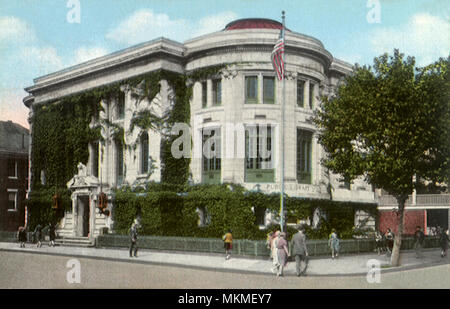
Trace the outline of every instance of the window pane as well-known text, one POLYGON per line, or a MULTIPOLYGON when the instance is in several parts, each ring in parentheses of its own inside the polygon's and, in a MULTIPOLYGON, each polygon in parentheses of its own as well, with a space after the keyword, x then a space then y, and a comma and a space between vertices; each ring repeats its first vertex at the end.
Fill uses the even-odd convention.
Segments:
POLYGON ((297 83, 297 106, 302 107, 304 107, 304 86, 305 82, 300 80, 297 83))
POLYGON ((117 113, 118 119, 123 119, 125 115, 125 93, 121 92, 119 93, 118 102, 117 113))
POLYGON ((220 129, 204 129, 202 133, 202 149, 203 153, 202 158, 203 163, 202 164, 203 169, 202 182, 210 184, 219 184, 221 181, 221 138, 220 129))
POLYGON ((8 210, 16 210, 16 197, 17 193, 15 192, 9 192, 8 195, 8 210))
POLYGON ((95 143, 93 143, 92 148, 93 146, 93 150, 92 169, 92 175, 96 177, 98 177, 99 163, 99 143, 97 142, 95 143))
POLYGON ((149 169, 149 143, 148 134, 145 132, 144 132, 141 137, 141 174, 148 173, 149 169))
POLYGON ((216 105, 220 105, 221 103, 221 80, 213 80, 213 104, 216 105))
POLYGON ((203 108, 207 107, 207 84, 206 82, 202 82, 202 106, 203 108))
POLYGON ((275 78, 273 77, 264 77, 263 80, 263 100, 265 104, 274 104, 275 96, 275 78))
POLYGON ((299 183, 304 183, 309 184, 311 183, 312 165, 312 134, 313 133, 299 129, 297 131, 297 179, 299 183))
POLYGON ((123 146, 121 142, 117 142, 116 146, 117 148, 117 160, 116 164, 117 170, 117 183, 120 184, 122 183, 124 174, 123 161, 123 146))
POLYGON ((256 126, 254 127, 247 127, 246 130, 246 164, 247 169, 269 169, 273 168, 272 163, 272 126, 256 126))
POLYGON ((246 103, 257 103, 257 88, 258 90, 257 83, 257 76, 247 76, 245 80, 246 80, 246 103))
POLYGON ((203 141, 202 145, 203 155, 203 170, 205 171, 216 170, 220 171, 221 167, 221 149, 220 144, 221 142, 220 129, 206 130, 206 128, 203 132, 203 141), (209 146, 205 144, 208 142, 209 146))

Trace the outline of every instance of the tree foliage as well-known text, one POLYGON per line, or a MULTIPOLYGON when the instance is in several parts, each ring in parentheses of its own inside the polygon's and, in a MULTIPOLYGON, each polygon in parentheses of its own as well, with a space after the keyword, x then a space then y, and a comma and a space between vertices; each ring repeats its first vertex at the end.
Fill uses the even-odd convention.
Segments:
POLYGON ((374 67, 356 67, 354 73, 346 78, 344 84, 338 88, 336 96, 331 98, 323 98, 322 110, 317 111, 315 121, 321 131, 320 140, 328 155, 323 163, 333 171, 351 180, 362 175, 366 176, 369 182, 395 196, 407 196, 414 189, 413 174, 436 181, 447 181, 450 159, 449 144, 450 136, 448 91, 449 93, 448 67, 449 59, 443 59, 428 67, 416 71, 414 58, 409 57, 405 60, 402 54, 396 49, 393 56, 383 55, 374 59, 374 67))
MULTIPOLYGON (((328 155, 323 164, 333 172, 343 175, 346 179, 351 180, 363 175, 370 183, 385 190, 397 198, 399 206, 399 231, 401 235, 403 224, 403 213, 405 201, 417 185, 413 176, 436 182, 448 181, 450 162, 449 65, 450 57, 423 68, 416 68, 414 57, 405 57, 396 49, 392 55, 385 54, 374 59, 374 66, 355 67, 353 74, 347 76, 334 97, 322 99, 323 103, 314 120, 320 130, 319 140, 328 155)), ((401 238, 397 237, 400 248, 401 238)))

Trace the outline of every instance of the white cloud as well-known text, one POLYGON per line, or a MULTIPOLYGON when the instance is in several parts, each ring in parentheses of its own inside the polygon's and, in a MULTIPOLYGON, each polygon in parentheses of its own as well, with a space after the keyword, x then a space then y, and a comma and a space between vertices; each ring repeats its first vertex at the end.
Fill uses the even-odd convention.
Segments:
POLYGON ((48 74, 54 71, 59 70, 63 68, 63 62, 61 58, 58 54, 56 48, 49 46, 40 47, 34 46, 30 46, 32 47, 27 47, 20 50, 19 56, 22 61, 23 65, 29 69, 37 71, 38 75, 48 74))
POLYGON ((122 22, 114 29, 107 33, 106 38, 125 44, 135 44, 150 40, 162 36, 174 39, 179 39, 180 35, 185 31, 188 26, 188 22, 182 19, 176 20, 171 20, 169 16, 165 14, 156 14, 151 10, 144 9, 137 11, 122 22))
POLYGON ((394 48, 398 48, 401 52, 411 56, 415 56, 418 65, 426 65, 431 63, 441 57, 447 57, 450 52, 450 41, 449 37, 450 29, 450 23, 439 17, 431 15, 427 13, 421 13, 413 16, 406 24, 399 28, 380 28, 373 31, 371 38, 371 43, 375 53, 380 54, 387 52, 391 54, 394 48))
POLYGON ((75 51, 74 55, 73 64, 77 64, 85 62, 105 55, 109 53, 108 52, 105 48, 99 47, 80 47, 75 51))
POLYGON ((208 16, 203 18, 199 20, 195 31, 193 37, 198 36, 210 33, 221 30, 230 22, 237 19, 238 15, 231 11, 226 11, 228 12, 223 12, 216 15, 208 16))
POLYGON ((13 16, 6 16, 0 18, 0 41, 9 41, 9 43, 16 41, 18 43, 29 42, 33 42, 37 39, 34 31, 27 23, 20 19, 13 16))
POLYGON ((129 45, 145 42, 162 36, 173 40, 182 41, 189 39, 193 37, 223 29, 227 23, 237 18, 236 14, 230 11, 221 13, 203 18, 196 22, 192 22, 185 19, 171 19, 167 14, 157 14, 148 9, 142 9, 134 13, 116 27, 107 33, 106 38, 122 44, 129 45))

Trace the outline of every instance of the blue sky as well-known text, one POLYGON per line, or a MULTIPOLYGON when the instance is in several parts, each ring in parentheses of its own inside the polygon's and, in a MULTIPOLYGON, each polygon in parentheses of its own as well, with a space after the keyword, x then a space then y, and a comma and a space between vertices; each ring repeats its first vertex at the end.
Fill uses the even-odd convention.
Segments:
POLYGON ((279 0, 275 1, 257 0, 208 0, 127 0, 0 0, 0 120, 12 120, 28 127, 27 119, 28 111, 22 104, 22 99, 26 94, 23 88, 32 85, 34 78, 149 40, 162 36, 181 42, 199 35, 221 30, 229 22, 235 19, 257 17, 281 20, 281 11, 286 10, 286 26, 293 31, 306 34, 321 40, 327 50, 334 56, 351 63, 372 64, 373 58, 385 52, 392 52, 393 48, 398 48, 407 55, 415 56, 419 65, 425 65, 450 54, 450 6, 448 0, 279 0), (79 23, 69 21, 73 11, 79 6, 79 23))

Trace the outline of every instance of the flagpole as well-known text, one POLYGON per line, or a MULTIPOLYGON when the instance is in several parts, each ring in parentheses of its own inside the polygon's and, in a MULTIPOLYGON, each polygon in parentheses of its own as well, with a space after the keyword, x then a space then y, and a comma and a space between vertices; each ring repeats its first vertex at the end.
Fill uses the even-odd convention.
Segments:
POLYGON ((284 47, 284 51, 282 55, 283 61, 283 65, 284 67, 282 73, 282 103, 281 110, 282 108, 281 123, 281 159, 282 163, 281 172, 281 181, 280 204, 280 219, 281 231, 284 232, 285 219, 284 216, 284 180, 285 170, 284 172, 285 166, 285 140, 284 136, 285 116, 285 78, 284 74, 286 66, 285 57, 286 52, 285 31, 285 11, 282 11, 282 32, 284 47))

